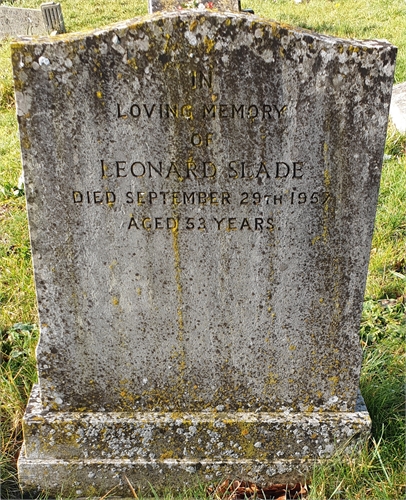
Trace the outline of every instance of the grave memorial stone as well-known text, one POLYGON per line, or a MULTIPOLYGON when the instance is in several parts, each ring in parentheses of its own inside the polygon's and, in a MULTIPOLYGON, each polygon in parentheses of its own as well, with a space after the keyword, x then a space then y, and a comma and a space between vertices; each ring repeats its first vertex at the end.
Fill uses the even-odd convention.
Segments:
POLYGON ((41 35, 46 34, 46 30, 44 26, 41 10, 37 9, 24 9, 1 5, 0 8, 0 38, 22 35, 41 35))
POLYGON ((49 2, 41 5, 41 9, 35 9, 17 8, 6 6, 0 6, 0 38, 13 37, 23 35, 36 36, 57 33, 64 33, 65 29, 61 5, 59 3, 49 2))
POLYGON ((190 9, 138 18, 90 33, 39 39, 22 38, 13 47, 15 86, 41 332, 37 355, 39 383, 34 389, 24 419, 24 447, 18 462, 21 487, 88 496, 116 487, 114 494, 130 495, 126 478, 138 489, 177 487, 229 477, 263 482, 301 480, 315 462, 369 431, 370 421, 366 408, 356 404, 361 360, 358 333, 380 177, 396 50, 385 41, 349 41, 300 30, 246 14, 190 9))

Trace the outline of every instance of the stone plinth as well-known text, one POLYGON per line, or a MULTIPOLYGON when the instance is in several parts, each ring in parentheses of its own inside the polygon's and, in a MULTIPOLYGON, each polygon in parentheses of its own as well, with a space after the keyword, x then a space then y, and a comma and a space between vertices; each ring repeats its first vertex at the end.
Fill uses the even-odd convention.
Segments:
POLYGON ((191 413, 121 412, 52 412, 44 410, 39 395, 39 388, 35 386, 24 419, 25 446, 19 461, 20 475, 27 486, 54 492, 63 490, 65 494, 95 495, 116 486, 115 494, 129 495, 128 483, 125 478, 142 490, 148 492, 149 484, 160 485, 176 489, 229 477, 246 477, 263 484, 270 480, 281 482, 306 479, 314 463, 330 456, 334 451, 346 449, 354 444, 354 437, 359 440, 369 435, 371 421, 361 398, 353 412, 273 412, 195 412, 191 413))
POLYGON ((39 396, 34 396, 25 417, 25 450, 19 461, 20 479, 25 489, 59 489, 66 486, 65 477, 75 478, 74 490, 87 495, 117 487, 125 494, 126 475, 140 489, 150 481, 156 489, 229 475, 259 481, 301 479, 317 459, 331 455, 335 449, 365 433, 370 424, 368 414, 356 410, 361 354, 358 333, 379 184, 396 49, 383 41, 347 41, 298 30, 244 14, 221 13, 207 9, 165 13, 120 23, 105 30, 56 38, 22 39, 13 46, 15 85, 41 331, 38 349, 39 396))

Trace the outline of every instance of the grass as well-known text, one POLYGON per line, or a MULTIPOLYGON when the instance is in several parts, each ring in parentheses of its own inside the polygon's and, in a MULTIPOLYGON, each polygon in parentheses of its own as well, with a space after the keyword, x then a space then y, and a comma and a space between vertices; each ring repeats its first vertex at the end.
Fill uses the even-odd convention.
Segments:
MULTIPOLYGON (((346 457, 338 455, 313 471, 310 500, 338 499, 355 500, 397 500, 405 497, 406 491, 404 468, 405 446, 404 406, 406 309, 406 138, 390 127, 388 131, 378 208, 360 334, 364 355, 361 388, 372 418, 372 439, 346 457)), ((25 203, 19 179, 21 172, 20 156, 15 115, 9 44, 8 40, 0 42, 0 296, 1 383, 0 387, 1 499, 17 498, 16 459, 22 441, 21 419, 32 384, 36 379, 34 349, 38 336, 37 319, 25 203)), ((286 23, 342 37, 367 38, 385 38, 399 47, 396 74, 396 82, 406 81, 406 2, 398 0, 344 0, 340 1, 312 0, 296 4, 291 0, 244 0, 243 7, 252 7, 257 14, 286 23)), ((146 13, 146 0, 112 0, 105 5, 95 1, 66 0, 62 5, 67 31, 89 29, 146 13)), ((14 6, 38 8, 42 0, 16 0, 14 6)), ((203 487, 195 496, 202 499, 204 492, 203 487)), ((177 498, 169 493, 164 498, 177 498)))

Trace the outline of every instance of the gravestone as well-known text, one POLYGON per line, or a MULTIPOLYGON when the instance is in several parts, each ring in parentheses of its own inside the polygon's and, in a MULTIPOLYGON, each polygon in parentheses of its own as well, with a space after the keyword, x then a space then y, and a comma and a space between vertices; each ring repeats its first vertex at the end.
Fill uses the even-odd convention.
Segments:
POLYGON ((226 477, 277 482, 302 480, 315 463, 370 431, 369 413, 357 400, 361 355, 358 333, 380 177, 396 50, 385 41, 347 41, 296 29, 249 15, 187 9, 123 22, 103 30, 52 39, 21 39, 13 47, 15 86, 41 332, 37 353, 39 384, 34 388, 24 419, 24 447, 18 462, 22 488, 89 496, 109 491, 130 496, 127 479, 137 488, 177 488, 226 477))
POLYGON ((25 9, 6 6, 0 6, 0 38, 11 36, 26 35, 43 35, 47 33, 44 24, 41 10, 37 9, 25 9))
POLYGON ((194 8, 202 10, 207 9, 212 9, 238 12, 240 9, 240 0, 182 0, 148 0, 148 4, 149 12, 152 13, 160 11, 172 11, 194 8))
POLYGON ((59 3, 50 2, 41 4, 41 9, 33 9, 17 8, 6 6, 0 6, 0 38, 24 35, 34 36, 39 35, 45 35, 53 32, 64 33, 65 29, 61 6, 59 3))

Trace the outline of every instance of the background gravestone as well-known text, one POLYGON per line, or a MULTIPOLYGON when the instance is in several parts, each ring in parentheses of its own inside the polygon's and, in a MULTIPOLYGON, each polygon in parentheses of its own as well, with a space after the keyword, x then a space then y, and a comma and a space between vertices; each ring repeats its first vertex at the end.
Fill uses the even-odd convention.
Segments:
POLYGON ((192 7, 213 9, 227 11, 231 11, 238 12, 240 9, 240 4, 239 0, 201 0, 203 1, 191 0, 180 1, 174 0, 148 0, 149 13, 160 11, 166 11, 186 9, 192 7))
POLYGON ((49 2, 41 5, 41 9, 33 9, 17 8, 5 6, 0 6, 0 38, 5 37, 13 37, 23 35, 45 35, 49 33, 53 34, 65 32, 65 28, 61 6, 59 3, 49 2))
POLYGON ((37 9, 25 9, 6 6, 0 6, 0 38, 8 36, 31 35, 43 35, 47 33, 46 27, 45 27, 41 10, 37 9))
POLYGON ((21 39, 13 48, 14 74, 41 331, 37 353, 39 377, 24 418, 25 447, 18 463, 22 487, 90 495, 120 485, 115 492, 126 494, 126 477, 139 488, 185 485, 226 476, 262 481, 302 479, 316 459, 330 456, 335 448, 368 431, 370 422, 367 410, 356 406, 361 356, 358 333, 378 191, 396 49, 383 41, 347 41, 298 30, 247 15, 190 10, 134 19, 103 30, 50 40, 21 39))

